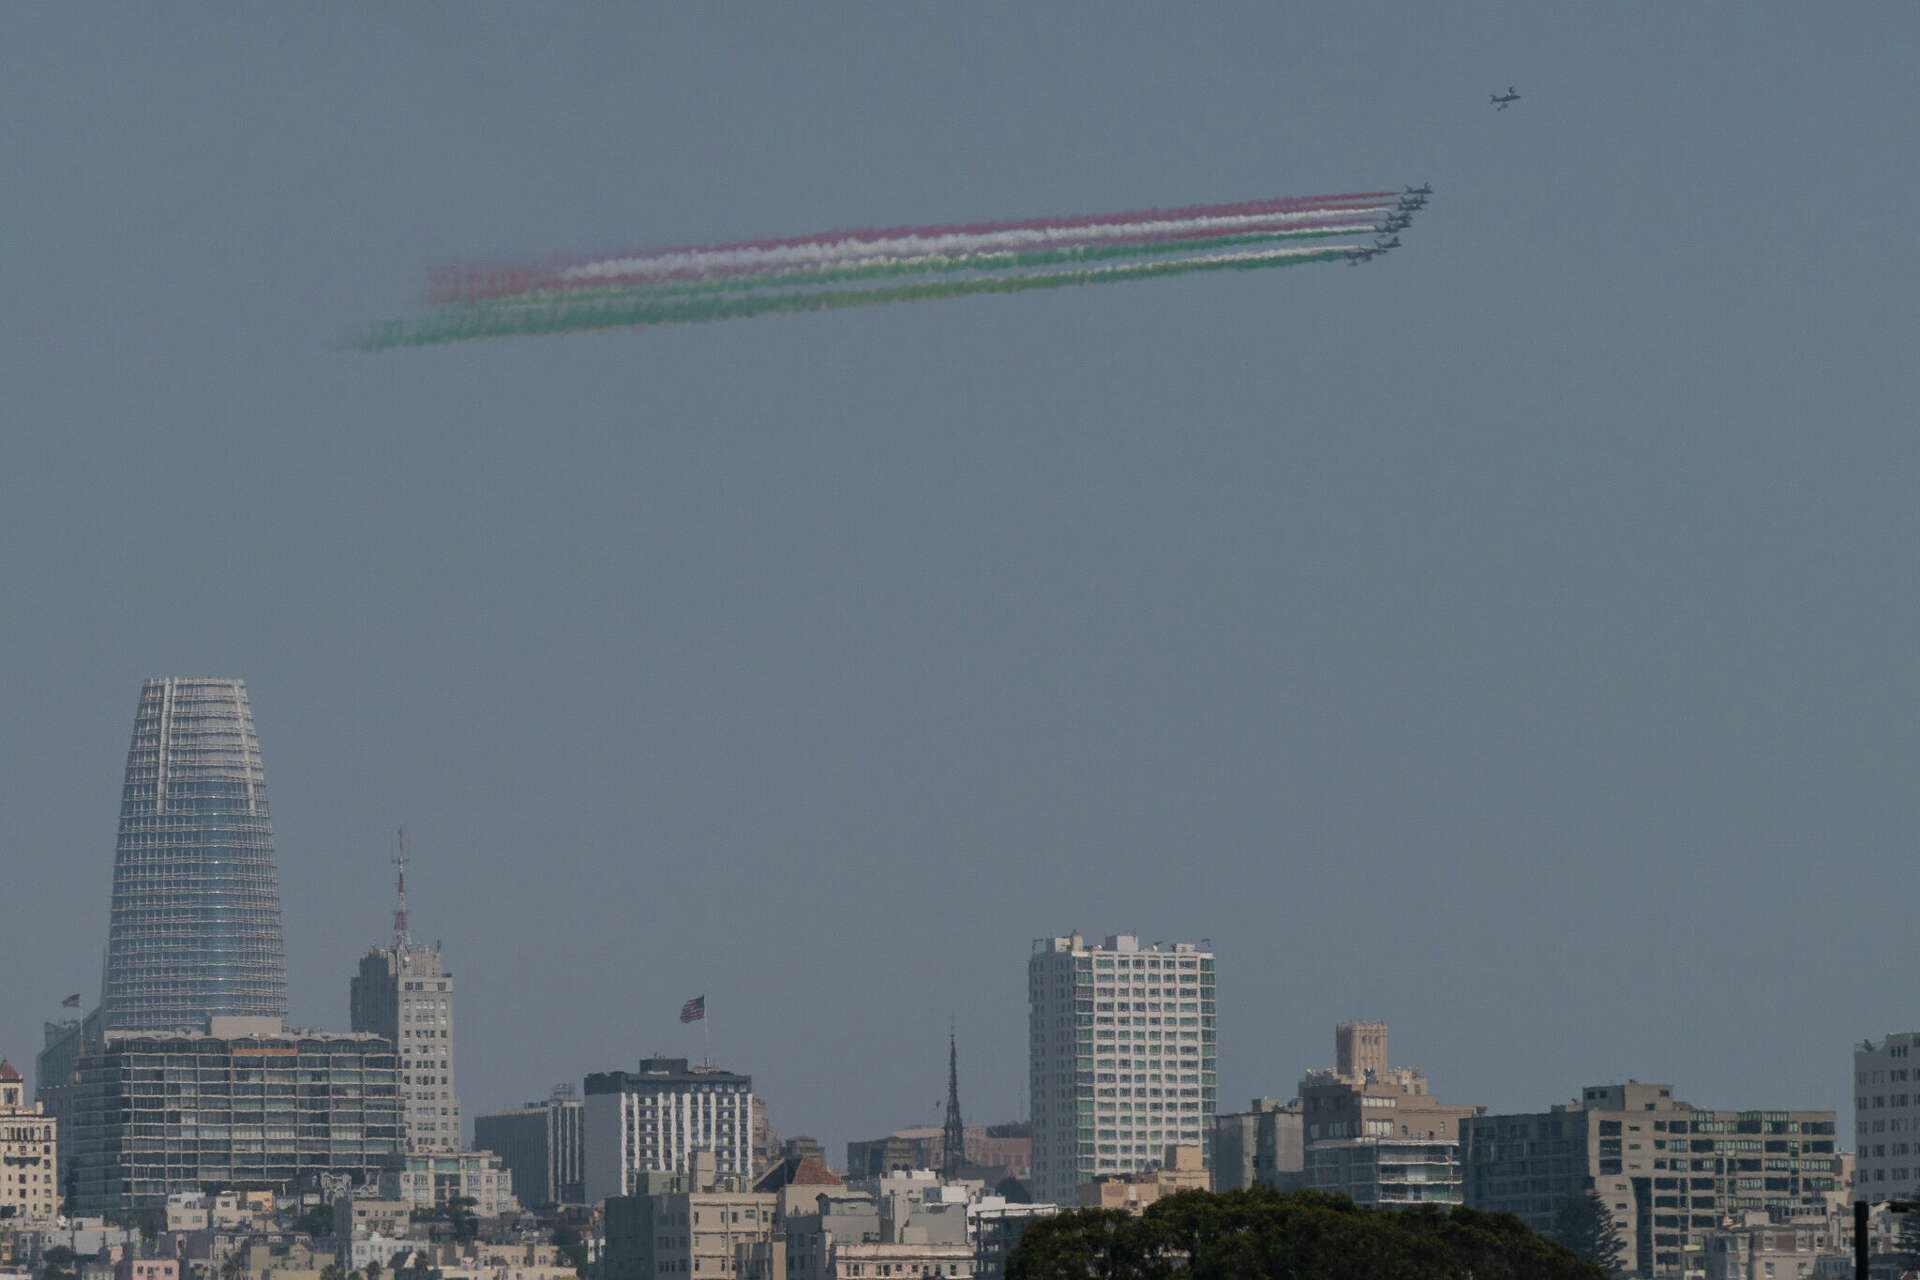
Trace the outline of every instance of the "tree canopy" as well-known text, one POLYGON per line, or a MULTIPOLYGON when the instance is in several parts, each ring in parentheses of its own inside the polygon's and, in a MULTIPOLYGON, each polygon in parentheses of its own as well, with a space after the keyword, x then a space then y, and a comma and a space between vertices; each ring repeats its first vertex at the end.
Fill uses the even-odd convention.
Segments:
POLYGON ((1629 1269, 1611 1212, 1603 1199, 1595 1191, 1590 1190, 1565 1199, 1556 1210, 1552 1230, 1552 1237, 1574 1254, 1596 1264, 1609 1275, 1617 1275, 1629 1269))
POLYGON ((1007 1262, 1007 1280, 1444 1280, 1605 1280, 1604 1270, 1534 1233, 1515 1217, 1437 1206, 1385 1210, 1358 1206, 1345 1197, 1313 1191, 1287 1193, 1257 1188, 1220 1194, 1192 1190, 1156 1202, 1137 1218, 1121 1210, 1084 1209, 1030 1223, 1007 1262))

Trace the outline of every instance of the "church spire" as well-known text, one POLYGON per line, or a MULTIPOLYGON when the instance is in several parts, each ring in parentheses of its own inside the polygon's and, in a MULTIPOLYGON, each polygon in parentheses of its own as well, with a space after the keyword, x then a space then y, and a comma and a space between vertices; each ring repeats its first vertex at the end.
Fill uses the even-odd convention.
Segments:
POLYGON ((950 1040, 949 1084, 944 1123, 942 1175, 950 1181, 958 1177, 965 1162, 964 1151, 964 1126, 962 1120, 958 1092, 957 1069, 957 1045, 953 1031, 950 1026, 950 1040))

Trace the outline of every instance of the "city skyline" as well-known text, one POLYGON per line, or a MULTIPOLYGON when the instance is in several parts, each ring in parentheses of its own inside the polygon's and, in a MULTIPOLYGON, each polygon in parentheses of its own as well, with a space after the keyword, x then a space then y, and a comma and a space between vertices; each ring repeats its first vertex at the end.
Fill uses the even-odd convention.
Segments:
POLYGON ((1220 1103, 1237 1110, 1324 1061, 1324 1027, 1374 1017, 1453 1096, 1521 1114, 1592 1078, 1681 1080, 1702 1105, 1854 1108, 1844 1045, 1915 1026, 1891 976, 1909 971, 1913 929, 1897 892, 1912 846, 1914 600, 1896 567, 1919 538, 1908 175, 1920 10, 1875 2, 1839 17, 1774 0, 1739 6, 1225 7, 1101 22, 1050 2, 993 15, 915 6, 839 12, 515 8, 483 0, 462 15, 187 7, 97 19, 52 5, 8 10, 0 78, 32 124, 0 139, 16 187, 0 346, 10 451, 0 475, 0 652, 13 694, 0 730, 12 973, 0 996, 0 1048, 22 1067, 68 993, 98 990, 132 693, 153 671, 244 674, 267 754, 292 1020, 342 1028, 353 960, 385 931, 391 829, 408 826, 415 936, 442 939, 459 980, 463 1110, 491 1110, 654 1051, 751 1070, 776 1126, 838 1142, 938 1117, 950 1021, 962 1046, 969 1117, 1014 1118, 1026 1083, 1021 949, 1042 934, 1213 939, 1221 957, 1220 1103), (804 231, 1372 189, 1386 177, 1434 188, 1404 249, 1355 268, 1213 275, 709 325, 363 354, 342 347, 380 318, 411 313, 434 265, 763 239, 804 231), (889 1071, 848 1088, 844 1064, 879 1017, 890 1024, 889 1071), (1790 1009, 1800 1053, 1728 1053, 1790 1009), (674 1011, 704 991, 708 1021, 683 1029, 674 1011))

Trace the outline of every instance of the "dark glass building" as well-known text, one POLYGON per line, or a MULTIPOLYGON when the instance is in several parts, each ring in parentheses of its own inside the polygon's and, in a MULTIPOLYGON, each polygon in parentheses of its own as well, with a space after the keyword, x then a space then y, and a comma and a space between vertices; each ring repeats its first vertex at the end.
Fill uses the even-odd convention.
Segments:
POLYGON ((156 678, 143 686, 127 761, 118 830, 101 1019, 104 1031, 202 1029, 213 1016, 284 1017, 287 1009, 285 964, 273 834, 261 754, 244 680, 225 678, 156 678))

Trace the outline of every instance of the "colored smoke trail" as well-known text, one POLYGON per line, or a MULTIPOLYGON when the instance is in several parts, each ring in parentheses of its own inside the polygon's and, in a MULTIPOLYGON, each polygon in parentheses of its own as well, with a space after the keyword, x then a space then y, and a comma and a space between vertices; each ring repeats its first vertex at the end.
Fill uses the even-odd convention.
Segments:
POLYGON ((420 318, 383 324, 353 344, 368 351, 473 339, 690 323, 1122 282, 1221 270, 1245 270, 1353 259, 1365 244, 1330 242, 1338 236, 1372 235, 1397 194, 1374 192, 1266 200, 1133 213, 829 233, 786 239, 685 247, 517 268, 463 268, 436 276, 428 298, 435 304, 420 318))

